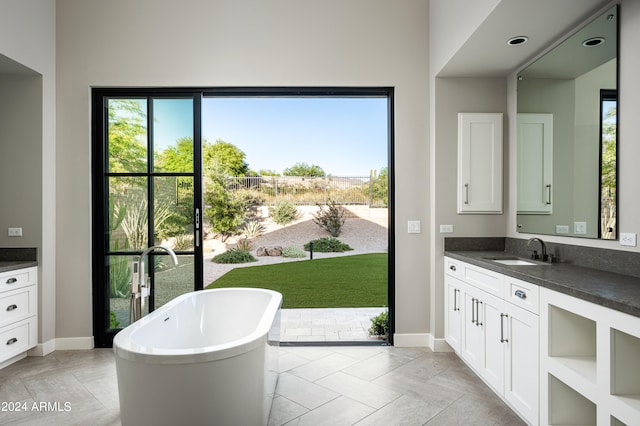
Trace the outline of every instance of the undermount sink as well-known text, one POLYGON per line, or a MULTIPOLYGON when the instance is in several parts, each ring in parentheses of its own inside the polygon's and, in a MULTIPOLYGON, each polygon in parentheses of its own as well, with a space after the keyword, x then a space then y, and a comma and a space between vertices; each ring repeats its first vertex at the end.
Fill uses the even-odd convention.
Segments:
POLYGON ((536 263, 524 260, 518 259, 492 259, 492 261, 505 265, 514 266, 539 266, 540 264, 541 263, 536 263))

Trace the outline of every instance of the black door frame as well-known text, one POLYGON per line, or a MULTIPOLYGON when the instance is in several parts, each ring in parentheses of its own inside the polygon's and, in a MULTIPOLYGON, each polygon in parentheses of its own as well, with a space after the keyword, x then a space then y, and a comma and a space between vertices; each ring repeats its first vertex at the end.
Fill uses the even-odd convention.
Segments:
MULTIPOLYGON (((194 96, 194 151, 199 150, 195 157, 201 159, 201 102, 204 97, 372 97, 383 97, 388 99, 387 127, 388 131, 388 175, 389 183, 388 206, 388 270, 389 344, 393 345, 395 328, 395 236, 394 213, 395 209, 394 136, 394 87, 213 87, 211 88, 93 88, 92 93, 92 221, 93 225, 92 238, 93 331, 96 347, 111 347, 113 338, 118 330, 108 330, 109 307, 107 277, 108 269, 104 260, 108 243, 104 231, 108 219, 105 211, 104 198, 106 193, 105 176, 106 165, 105 150, 107 123, 105 100, 109 98, 136 97, 177 97, 194 96)), ((196 271, 196 289, 202 289, 203 272, 202 237, 200 232, 199 255, 194 254, 194 267, 196 271)), ((202 193, 200 179, 195 179, 196 183, 195 205, 202 211, 202 193)), ((194 176, 201 176, 202 172, 201 160, 194 163, 194 176)))

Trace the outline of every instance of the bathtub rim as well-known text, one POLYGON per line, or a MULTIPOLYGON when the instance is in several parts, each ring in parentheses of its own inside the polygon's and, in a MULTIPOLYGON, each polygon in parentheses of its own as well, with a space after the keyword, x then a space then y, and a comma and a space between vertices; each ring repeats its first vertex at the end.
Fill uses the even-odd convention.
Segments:
POLYGON ((113 349, 117 362, 118 358, 134 362, 140 362, 150 364, 188 364, 215 361, 241 355, 266 344, 274 344, 268 341, 268 334, 273 323, 277 318, 282 302, 282 294, 276 291, 259 288, 238 288, 228 287, 193 291, 176 297, 158 309, 118 332, 113 339, 113 349), (263 313, 261 321, 251 333, 241 338, 222 344, 206 346, 194 348, 178 349, 154 348, 133 343, 130 336, 153 320, 161 320, 162 315, 185 299, 205 293, 229 291, 238 292, 259 292, 269 294, 271 297, 263 313), (265 316, 272 319, 267 325, 264 320, 265 316))

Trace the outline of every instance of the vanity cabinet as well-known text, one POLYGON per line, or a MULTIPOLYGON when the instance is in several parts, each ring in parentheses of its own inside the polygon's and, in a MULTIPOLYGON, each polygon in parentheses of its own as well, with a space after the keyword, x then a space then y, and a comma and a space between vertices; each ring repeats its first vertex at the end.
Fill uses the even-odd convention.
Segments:
POLYGON ((540 422, 545 425, 574 424, 589 425, 640 425, 640 318, 542 287, 540 293, 540 383, 541 395, 549 395, 541 399, 540 422))
POLYGON ((502 214, 503 135, 503 113, 458 113, 458 167, 457 212, 463 214, 502 214))
POLYGON ((445 282, 446 292, 445 339, 454 350, 484 381, 528 422, 533 425, 538 425, 538 343, 539 331, 537 286, 514 279, 492 271, 450 258, 445 258, 445 282))
POLYGON ((37 343, 37 267, 32 267, 0 273, 0 367, 4 366, 4 363, 34 347, 37 343))

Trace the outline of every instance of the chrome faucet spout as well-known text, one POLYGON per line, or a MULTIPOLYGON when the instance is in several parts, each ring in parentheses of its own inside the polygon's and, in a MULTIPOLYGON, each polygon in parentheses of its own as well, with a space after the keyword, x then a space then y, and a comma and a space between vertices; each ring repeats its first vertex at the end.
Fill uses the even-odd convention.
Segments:
POLYGON ((142 287, 145 285, 144 270, 144 261, 147 256, 155 250, 159 250, 164 251, 169 254, 172 260, 173 266, 177 266, 179 262, 176 253, 171 249, 165 246, 161 245, 155 245, 146 249, 140 256, 138 262, 139 283, 142 287))
POLYGON ((150 290, 146 282, 145 275, 145 260, 149 254, 157 250, 165 251, 170 256, 174 266, 178 266, 178 259, 176 253, 168 247, 161 245, 155 245, 144 250, 138 259, 137 264, 137 271, 133 271, 138 273, 138 280, 137 285, 133 279, 132 282, 130 312, 130 319, 136 321, 141 318, 144 305, 144 298, 150 295, 150 290))

